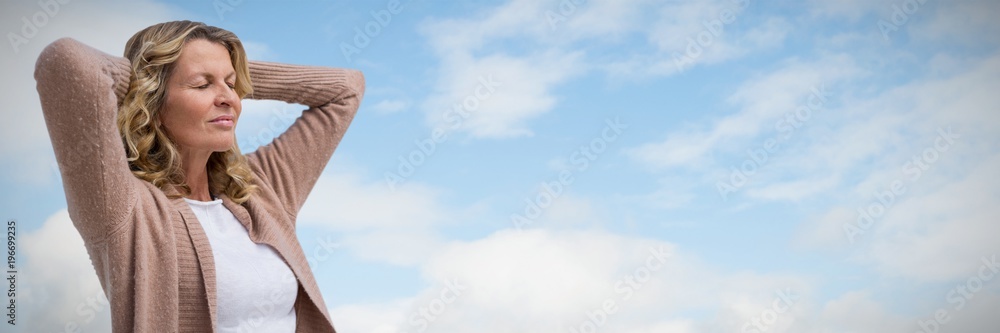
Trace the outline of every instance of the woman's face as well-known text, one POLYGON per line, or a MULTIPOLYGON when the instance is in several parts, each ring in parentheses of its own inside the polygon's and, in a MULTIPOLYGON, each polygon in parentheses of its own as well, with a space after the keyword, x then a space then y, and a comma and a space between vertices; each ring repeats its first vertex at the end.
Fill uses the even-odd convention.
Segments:
POLYGON ((235 126, 241 111, 241 101, 234 88, 236 76, 228 51, 223 45, 202 39, 186 41, 167 81, 165 99, 160 114, 160 119, 168 136, 178 147, 181 152, 221 152, 229 149, 235 144, 235 126))

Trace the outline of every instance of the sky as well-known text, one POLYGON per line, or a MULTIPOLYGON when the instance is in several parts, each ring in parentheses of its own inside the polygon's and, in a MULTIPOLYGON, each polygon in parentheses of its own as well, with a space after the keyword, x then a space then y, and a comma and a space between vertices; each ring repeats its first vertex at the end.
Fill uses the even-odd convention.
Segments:
MULTIPOLYGON (((0 123, 0 216, 17 225, 17 326, 0 325, 2 332, 109 332, 110 312, 80 237, 72 225, 32 76, 35 60, 44 45, 66 36, 119 56, 129 36, 158 22, 189 19, 231 30, 241 38, 251 59, 362 70, 368 86, 358 114, 300 213, 297 233, 339 332, 995 332, 1000 304, 1000 240, 1000 55, 1000 2, 915 0, 783 1, 727 0, 685 1, 628 0, 366 1, 159 1, 41 0, 0 4, 2 119, 0 123)), ((236 138, 245 153, 271 141, 293 122, 304 106, 246 99, 236 138)))

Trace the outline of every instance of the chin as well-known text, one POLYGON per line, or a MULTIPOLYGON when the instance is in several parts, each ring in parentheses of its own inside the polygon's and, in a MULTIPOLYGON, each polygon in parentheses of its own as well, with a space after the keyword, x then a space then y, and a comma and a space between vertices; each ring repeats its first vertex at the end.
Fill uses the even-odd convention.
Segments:
POLYGON ((235 144, 231 144, 233 145, 222 146, 224 147, 219 147, 214 150, 217 152, 224 152, 229 150, 235 147, 235 144))
POLYGON ((220 138, 214 142, 215 152, 223 152, 228 150, 236 146, 236 142, 235 138, 231 137, 224 138, 220 138))
POLYGON ((220 143, 219 145, 215 145, 215 146, 212 150, 215 152, 223 152, 227 151, 236 146, 236 144, 232 142, 228 143, 220 143))

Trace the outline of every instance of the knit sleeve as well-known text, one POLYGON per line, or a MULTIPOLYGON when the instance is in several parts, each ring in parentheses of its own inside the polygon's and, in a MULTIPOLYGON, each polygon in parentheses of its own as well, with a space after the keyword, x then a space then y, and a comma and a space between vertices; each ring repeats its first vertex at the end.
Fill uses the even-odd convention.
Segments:
POLYGON ((290 214, 296 215, 312 189, 354 117, 364 93, 365 83, 363 75, 356 70, 291 65, 265 62, 250 62, 250 71, 254 91, 250 98, 277 100, 305 105, 309 107, 288 129, 269 144, 261 147, 248 156, 250 163, 259 169, 260 177, 272 187, 290 214))
POLYGON ((45 120, 61 174, 69 212, 74 224, 84 239, 91 242, 101 241, 124 222, 134 206, 134 178, 128 168, 124 148, 117 129, 116 120, 118 105, 126 92, 129 78, 129 67, 126 59, 109 55, 69 38, 62 38, 47 46, 41 53, 36 63, 34 74, 45 120))

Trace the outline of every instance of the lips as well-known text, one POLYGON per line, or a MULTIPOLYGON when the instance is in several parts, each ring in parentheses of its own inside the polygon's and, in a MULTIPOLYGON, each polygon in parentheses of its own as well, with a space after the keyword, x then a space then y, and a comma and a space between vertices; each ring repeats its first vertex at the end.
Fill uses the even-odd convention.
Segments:
POLYGON ((221 125, 226 126, 233 126, 235 122, 234 121, 234 117, 230 115, 223 115, 215 118, 209 121, 209 123, 221 125))

